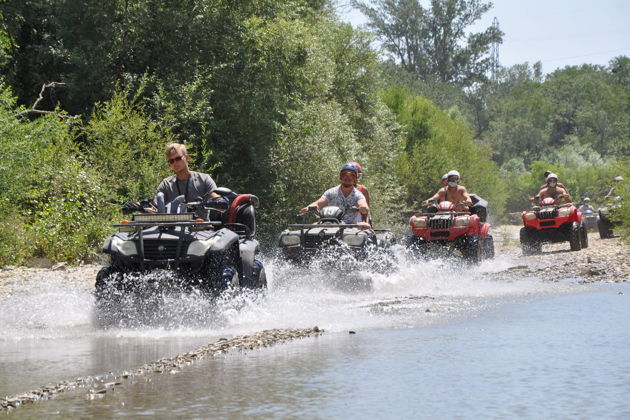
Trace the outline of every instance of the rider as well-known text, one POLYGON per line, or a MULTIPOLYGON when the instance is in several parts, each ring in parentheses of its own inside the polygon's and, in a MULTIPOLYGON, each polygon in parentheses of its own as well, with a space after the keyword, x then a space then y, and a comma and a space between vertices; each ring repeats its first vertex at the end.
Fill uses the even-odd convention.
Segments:
POLYGON ((561 187, 558 183, 558 179, 557 175, 553 173, 549 173, 546 179, 547 183, 545 188, 542 189, 539 193, 539 197, 541 201, 546 198, 550 197, 555 200, 556 204, 560 204, 561 200, 563 200, 568 203, 573 202, 569 194, 565 188, 561 187))
POLYGON ((464 186, 459 185, 460 175, 458 171, 452 170, 447 173, 447 185, 439 190, 434 196, 422 202, 422 206, 426 206, 431 199, 436 199, 440 202, 447 201, 454 203, 455 207, 455 211, 468 211, 470 206, 472 206, 472 200, 464 186))
MULTIPOLYGON (((547 187, 547 182, 539 187, 539 190, 536 196, 530 198, 530 202, 534 202, 540 198, 540 192, 547 187)), ((547 177, 553 172, 548 170, 544 172, 544 175, 543 177, 546 181, 547 177)), ((563 184, 558 182, 557 186, 566 190, 566 191, 568 195, 568 188, 566 188, 563 184)))
POLYGON ((320 209, 329 205, 337 206, 344 212, 343 221, 350 224, 360 224, 369 227, 368 219, 369 209, 365 196, 355 187, 359 172, 358 167, 350 163, 346 163, 341 167, 339 177, 341 181, 339 185, 328 190, 317 200, 300 210, 302 214, 307 213, 310 207, 316 207, 320 209))
POLYGON ((168 164, 175 174, 162 180, 157 189, 157 193, 163 192, 166 204, 178 196, 183 195, 186 202, 195 201, 200 197, 204 198, 213 197, 217 197, 220 195, 211 192, 217 188, 216 182, 207 174, 189 170, 188 162, 190 157, 184 144, 173 143, 166 146, 165 152, 168 164))
POLYGON ((584 197, 582 200, 583 204, 580 206, 579 210, 583 213, 590 210, 594 212, 594 208, 589 204, 590 202, 590 198, 588 197, 584 197))
POLYGON ((366 186, 362 184, 358 184, 357 182, 362 178, 362 169, 361 165, 357 162, 351 161, 353 162, 348 162, 348 164, 353 165, 357 167, 358 171, 357 181, 355 181, 355 188, 359 190, 365 197, 368 207, 370 204, 370 199, 369 192, 366 186))

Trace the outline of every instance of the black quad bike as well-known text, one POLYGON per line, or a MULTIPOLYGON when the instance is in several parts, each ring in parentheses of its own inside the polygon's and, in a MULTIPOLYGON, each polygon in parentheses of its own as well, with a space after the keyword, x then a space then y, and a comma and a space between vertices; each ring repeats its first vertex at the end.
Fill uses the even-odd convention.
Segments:
POLYGON ((193 203, 185 203, 167 213, 134 213, 129 220, 115 226, 120 230, 104 241, 103 250, 110 258, 110 262, 97 273, 95 289, 97 309, 121 300, 126 295, 147 287, 145 274, 160 271, 175 275, 158 277, 150 282, 172 282, 176 284, 153 284, 153 288, 173 286, 181 290, 194 290, 213 296, 229 289, 239 288, 266 289, 266 276, 262 262, 256 258, 259 250, 259 243, 254 237, 256 227, 254 208, 258 206, 258 197, 248 194, 237 194, 226 188, 219 188, 214 191, 221 196, 193 203))
MULTIPOLYGON (((279 236, 278 242, 281 255, 286 260, 299 264, 304 264, 316 260, 322 263, 326 261, 333 266, 338 262, 339 267, 347 270, 362 269, 369 271, 385 271, 391 269, 394 256, 391 247, 395 243, 393 234, 388 229, 376 229, 357 224, 348 224, 343 222, 344 212, 337 206, 328 206, 319 210, 315 207, 309 208, 309 213, 315 215, 317 220, 313 223, 291 224, 279 236)), ((355 207, 348 211, 358 211, 355 207)))

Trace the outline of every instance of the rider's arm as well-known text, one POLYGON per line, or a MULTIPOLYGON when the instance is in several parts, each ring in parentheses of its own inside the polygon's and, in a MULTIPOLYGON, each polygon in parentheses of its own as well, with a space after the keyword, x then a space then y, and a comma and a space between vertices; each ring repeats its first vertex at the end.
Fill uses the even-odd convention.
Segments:
POLYGON ((465 187, 462 187, 462 196, 463 196, 465 201, 466 201, 467 206, 471 206, 473 205, 472 200, 470 196, 465 187))
POLYGON ((572 199, 570 195, 566 189, 564 188, 562 188, 562 193, 561 191, 562 197, 566 203, 571 203, 572 201, 572 199))
POLYGON ((316 207, 320 209, 324 207, 328 204, 328 200, 326 197, 322 196, 317 200, 305 207, 300 210, 300 214, 301 212, 303 214, 308 212, 308 208, 311 207, 316 207))
POLYGON ((441 200, 440 199, 440 195, 441 191, 443 196, 443 189, 441 188, 431 197, 426 200, 425 199, 422 203, 423 206, 427 206, 431 201, 443 201, 441 200))
POLYGON ((366 199, 362 199, 357 201, 357 205, 358 209, 361 214, 363 221, 367 221, 369 212, 369 207, 366 199))

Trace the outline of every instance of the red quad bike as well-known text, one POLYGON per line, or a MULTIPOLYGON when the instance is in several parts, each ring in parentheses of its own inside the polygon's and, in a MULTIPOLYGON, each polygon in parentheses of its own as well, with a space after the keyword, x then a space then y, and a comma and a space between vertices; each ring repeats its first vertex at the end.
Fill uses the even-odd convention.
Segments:
POLYGON ((524 256, 542 252, 542 243, 551 243, 569 241, 571 251, 577 251, 588 246, 587 230, 582 218, 581 212, 571 203, 556 205, 553 198, 549 197, 542 200, 540 205, 521 213, 524 226, 520 231, 520 242, 524 256))
MULTIPOLYGON (((426 212, 413 214, 410 219, 411 234, 407 238, 407 246, 425 256, 435 246, 443 247, 461 252, 464 259, 473 263, 478 263, 484 259, 494 258, 494 248, 493 237, 489 234, 490 224, 481 220, 480 215, 469 212, 454 212, 455 205, 448 200, 437 204, 437 212, 426 212)), ((482 216, 485 218, 485 211, 482 216)))

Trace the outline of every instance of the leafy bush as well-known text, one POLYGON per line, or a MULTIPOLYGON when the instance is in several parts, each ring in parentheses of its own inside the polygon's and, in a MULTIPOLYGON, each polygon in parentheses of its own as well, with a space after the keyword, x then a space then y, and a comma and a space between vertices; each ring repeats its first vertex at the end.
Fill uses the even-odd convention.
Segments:
POLYGON ((461 173, 463 183, 471 193, 476 193, 488 201, 495 215, 502 215, 506 193, 496 165, 490 158, 490 151, 474 142, 468 129, 457 112, 449 115, 440 110, 427 99, 412 95, 400 88, 390 88, 383 95, 385 103, 394 111, 400 124, 405 128, 406 134, 402 152, 397 162, 397 171, 399 182, 407 189, 404 198, 409 210, 418 210, 421 201, 433 195, 440 186, 441 175, 455 168, 461 173))

